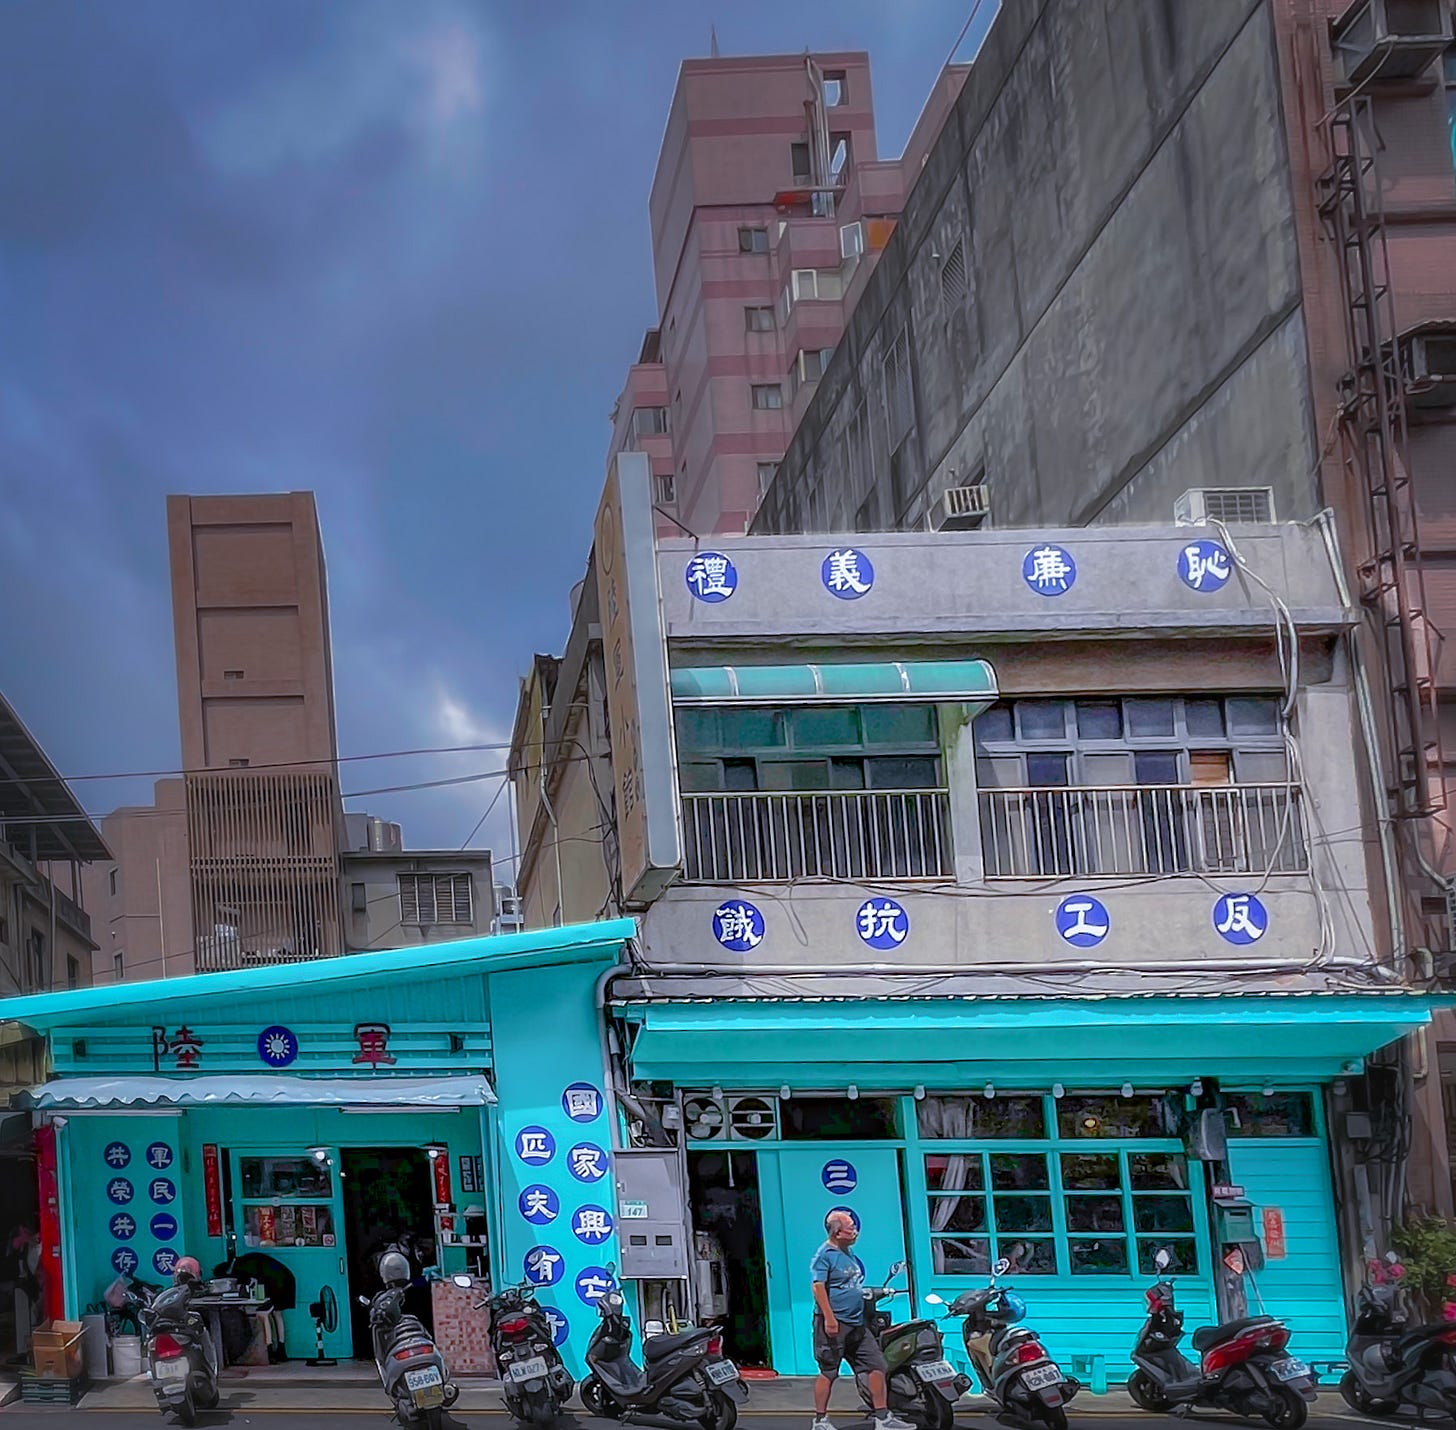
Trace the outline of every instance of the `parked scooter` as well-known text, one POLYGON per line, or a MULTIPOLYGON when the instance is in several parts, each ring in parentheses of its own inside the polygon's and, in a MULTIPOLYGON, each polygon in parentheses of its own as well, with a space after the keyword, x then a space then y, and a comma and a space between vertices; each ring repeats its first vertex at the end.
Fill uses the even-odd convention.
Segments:
MULTIPOLYGON (((905 1289, 885 1286, 863 1288, 866 1305, 865 1326, 880 1344, 885 1360, 889 1409, 912 1417, 931 1430, 950 1430, 954 1420, 954 1405, 971 1385, 970 1379, 956 1371, 945 1358, 941 1332, 932 1320, 916 1319, 893 1326, 888 1311, 880 1309, 880 1303, 908 1293, 905 1289)), ((872 1411, 873 1404, 866 1376, 856 1372, 856 1384, 866 1411, 872 1411)), ((906 1263, 900 1260, 892 1265, 885 1279, 887 1283, 906 1269, 906 1263)))
POLYGON ((644 1342, 645 1367, 639 1368, 631 1358, 632 1329, 621 1292, 613 1288, 597 1301, 600 1321, 586 1349, 585 1358, 591 1372, 580 1385, 581 1401, 591 1415, 622 1420, 646 1416, 701 1426, 703 1430, 733 1430, 737 1419, 737 1404, 747 1401, 747 1390, 734 1363, 723 1356, 721 1332, 715 1328, 692 1326, 673 1334, 650 1336, 644 1342))
POLYGON ((1369 1415, 1391 1415, 1403 1406, 1434 1410, 1443 1415, 1456 1415, 1456 1376, 1451 1359, 1456 1342, 1456 1324, 1450 1321, 1411 1326, 1399 1306, 1399 1282, 1405 1271, 1392 1252, 1385 1263, 1370 1262, 1369 1279, 1358 1295, 1355 1322, 1345 1350, 1350 1367, 1338 1385, 1343 1398, 1356 1410, 1369 1415))
MULTIPOLYGON (((947 1314, 964 1318, 962 1326, 963 1343, 983 1393, 997 1405, 1002 1423, 1042 1430, 1067 1430, 1065 1407, 1082 1388, 1080 1381, 1065 1375, 1046 1351, 1035 1331, 1019 1324, 1026 1315, 1026 1304, 1014 1290, 997 1282, 1011 1267, 1004 1257, 994 1264, 988 1286, 961 1294, 948 1308, 947 1314)), ((933 1292, 924 1299, 933 1306, 945 1306, 944 1300, 933 1292)))
POLYGON ((429 1430, 443 1430, 445 1411, 458 1400, 459 1390, 450 1380, 445 1361, 418 1317, 404 1314, 401 1305, 410 1285, 410 1264, 400 1252, 390 1251, 380 1259, 378 1270, 385 1287, 371 1299, 359 1296, 359 1303, 368 1306, 373 1355, 382 1386, 395 1408, 395 1417, 402 1426, 419 1426, 429 1430))
POLYGON ((143 1349, 151 1385, 161 1413, 174 1413, 181 1425, 194 1426, 198 1410, 215 1409, 220 1399, 215 1348, 201 1317, 191 1310, 191 1300, 200 1284, 200 1268, 192 1258, 181 1259, 172 1286, 152 1293, 140 1282, 130 1282, 125 1298, 127 1308, 132 1310, 143 1337, 143 1349))
POLYGON ((521 1424, 546 1424, 555 1420, 576 1386, 562 1362, 554 1344, 552 1329, 536 1300, 530 1282, 505 1287, 478 1303, 476 1309, 490 1307, 490 1340, 508 1412, 521 1424))
POLYGON ((1183 1315, 1175 1309, 1173 1279, 1166 1274, 1172 1256, 1163 1248, 1154 1257, 1160 1280, 1144 1294, 1149 1312, 1131 1357, 1137 1367, 1126 1385, 1132 1398, 1142 1409, 1156 1413, 1185 1413, 1192 1408, 1220 1409, 1247 1417, 1260 1417, 1277 1430, 1297 1430, 1307 1420, 1309 1403, 1315 1400, 1314 1380, 1308 1364, 1283 1354, 1291 1336, 1288 1326, 1273 1316, 1261 1315, 1197 1329, 1192 1336, 1192 1348, 1202 1353, 1201 1365, 1190 1362, 1177 1348, 1183 1333, 1183 1315))

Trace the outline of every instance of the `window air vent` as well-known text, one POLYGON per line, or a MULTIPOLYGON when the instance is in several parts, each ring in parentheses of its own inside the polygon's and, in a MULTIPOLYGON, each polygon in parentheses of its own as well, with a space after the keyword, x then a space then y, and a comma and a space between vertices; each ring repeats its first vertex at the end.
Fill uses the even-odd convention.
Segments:
POLYGON ((983 483, 949 488, 940 495, 927 516, 927 526, 934 531, 962 531, 975 529, 984 524, 990 513, 990 498, 989 487, 983 483))
POLYGON ((1456 407, 1456 325, 1445 323, 1416 329, 1401 335, 1401 360, 1407 395, 1413 406, 1426 410, 1456 407))
POLYGON ((1174 520, 1178 525, 1203 524, 1214 521, 1232 524, 1265 524, 1274 522, 1272 489, 1263 487, 1243 488, 1195 488, 1185 492, 1175 501, 1174 520))
POLYGON ((1452 18, 1449 0, 1356 0, 1331 26, 1331 38, 1344 81, 1353 86, 1373 82, 1412 80, 1421 76, 1452 42, 1452 18))

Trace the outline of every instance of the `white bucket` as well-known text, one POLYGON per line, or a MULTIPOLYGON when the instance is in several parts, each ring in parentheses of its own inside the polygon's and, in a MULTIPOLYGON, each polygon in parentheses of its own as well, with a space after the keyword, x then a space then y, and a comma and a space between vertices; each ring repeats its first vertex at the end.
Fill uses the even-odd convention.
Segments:
POLYGON ((100 1314, 82 1316, 83 1333, 82 1346, 84 1370, 87 1378, 94 1381, 106 1379, 109 1373, 107 1356, 108 1348, 104 1316, 100 1314))
POLYGON ((139 1337, 134 1335, 117 1335, 112 1338, 112 1361, 115 1375, 120 1378, 128 1378, 139 1376, 142 1372, 141 1341, 139 1337))

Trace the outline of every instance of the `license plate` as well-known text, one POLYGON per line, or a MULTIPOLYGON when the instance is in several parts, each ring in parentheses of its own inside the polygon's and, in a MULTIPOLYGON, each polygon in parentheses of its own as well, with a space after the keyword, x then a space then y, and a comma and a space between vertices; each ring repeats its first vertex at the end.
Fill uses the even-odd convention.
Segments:
POLYGON ((735 1363, 729 1360, 722 1360, 707 1363, 706 1372, 709 1379, 713 1384, 722 1384, 739 1379, 739 1371, 735 1363))
POLYGON ((1062 1375, 1058 1367, 1054 1365, 1047 1365, 1029 1370, 1024 1374, 1024 1382, 1028 1388, 1036 1390, 1061 1383, 1062 1375))
POLYGON ((917 1364, 913 1366, 914 1373, 924 1382, 935 1383, 952 1380, 955 1374, 953 1367, 944 1360, 931 1363, 917 1364))
POLYGON ((406 1371, 406 1385, 412 1392, 441 1384, 442 1379, 439 1367, 430 1366, 406 1371))
POLYGON ((188 1362, 181 1358, 157 1361, 154 1366, 154 1374, 159 1379, 165 1380, 181 1378, 185 1378, 189 1369, 188 1362))
POLYGON ((513 1381, 523 1381, 533 1379, 545 1378, 547 1372, 546 1363, 543 1357, 536 1357, 523 1361, 517 1362, 510 1367, 508 1374, 508 1378, 513 1381))
POLYGON ((1311 1372, 1308 1364, 1293 1358, 1286 1358, 1272 1364, 1271 1369, 1280 1380, 1286 1382, 1310 1376, 1311 1372))

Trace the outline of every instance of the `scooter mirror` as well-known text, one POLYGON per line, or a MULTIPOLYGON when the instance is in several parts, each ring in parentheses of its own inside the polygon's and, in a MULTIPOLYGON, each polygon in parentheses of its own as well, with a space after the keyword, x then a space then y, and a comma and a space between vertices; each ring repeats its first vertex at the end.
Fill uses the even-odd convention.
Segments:
POLYGON ((906 1267, 906 1262, 901 1259, 893 1263, 887 1275, 887 1281, 900 1274, 906 1267))
POLYGON ((1393 1265, 1398 1263, 1398 1254, 1393 1250, 1386 1252, 1384 1259, 1389 1263, 1393 1265))
POLYGON ((993 1274, 999 1277, 1005 1274, 1010 1268, 1010 1261, 1006 1258, 999 1258, 994 1264, 992 1268, 993 1274))
POLYGON ((605 1268, 609 1275, 615 1276, 616 1266, 614 1261, 609 1261, 605 1268))
POLYGON ((451 1279, 454 1285, 462 1289, 468 1290, 473 1288, 473 1280, 469 1275, 461 1274, 455 1274, 451 1279))
POLYGON ((1171 1255, 1166 1248, 1161 1248, 1155 1254, 1154 1261, 1155 1267, 1160 1273, 1166 1270, 1171 1263, 1172 1259, 1171 1255))
POLYGON ((946 1303, 943 1298, 933 1292, 926 1295, 923 1299, 924 1303, 934 1311, 944 1307, 946 1303))
POLYGON ((366 1307, 370 1305, 369 1299, 362 1295, 358 1295, 357 1300, 358 1304, 366 1307))

